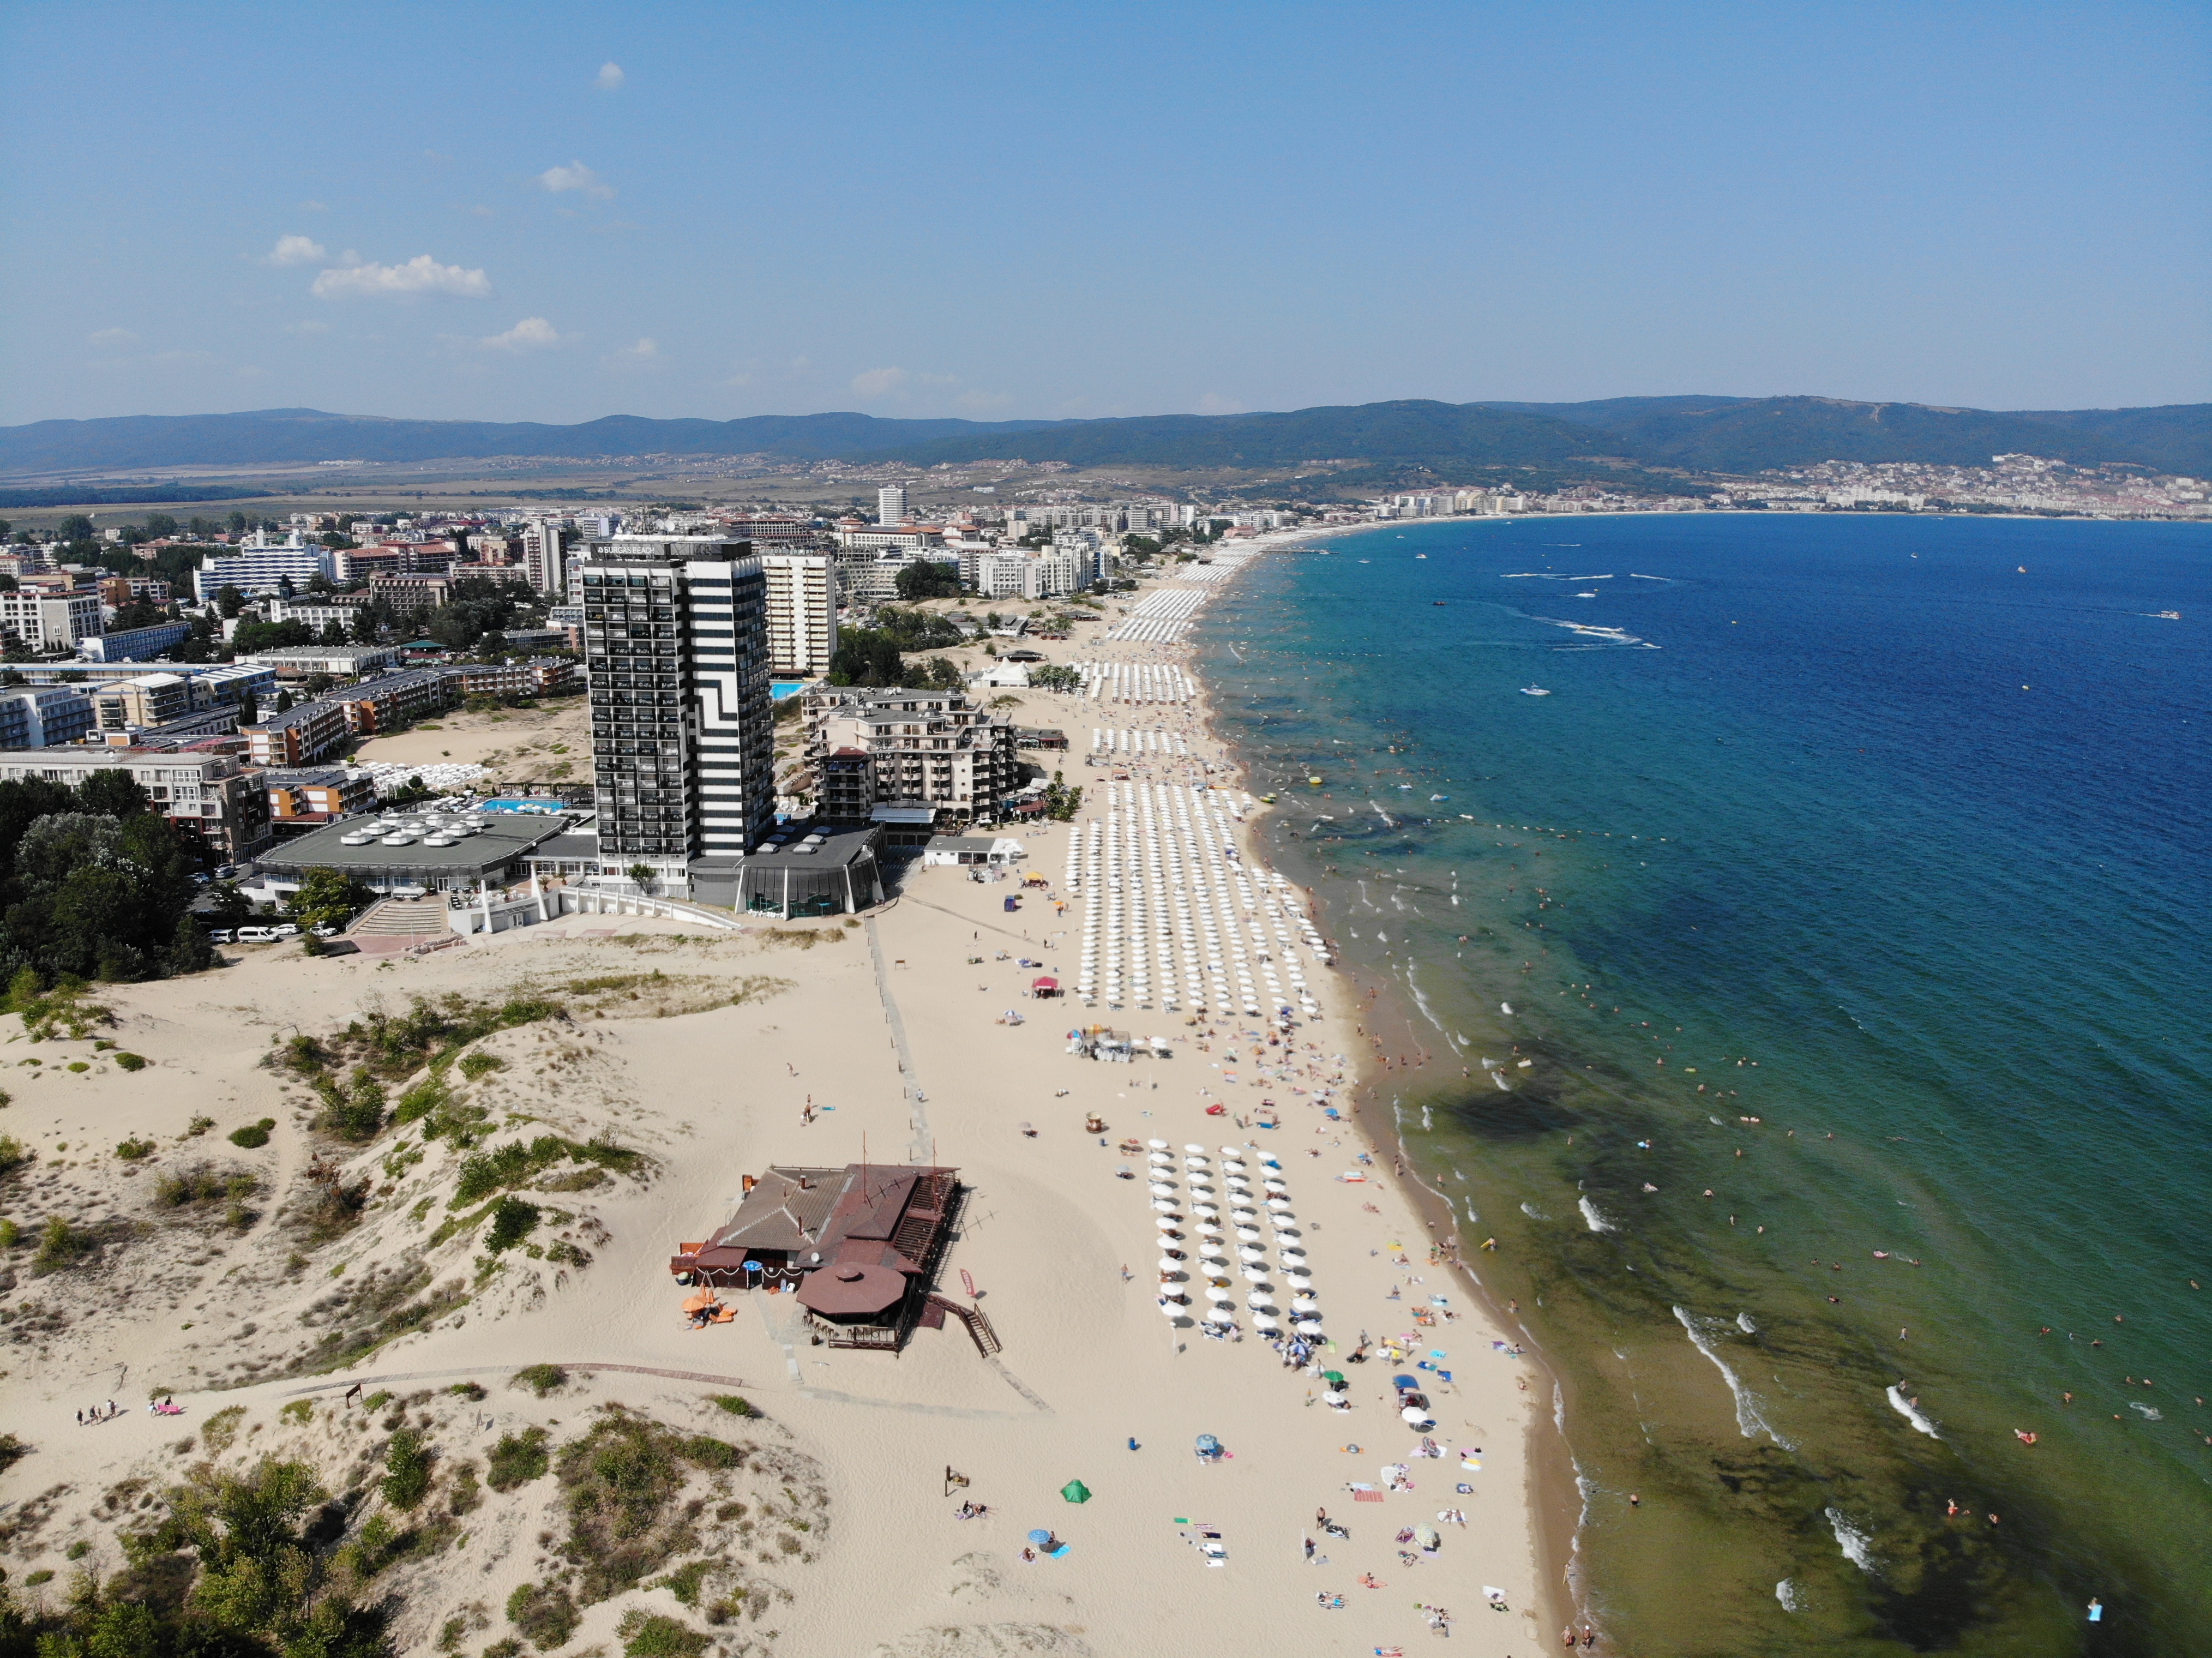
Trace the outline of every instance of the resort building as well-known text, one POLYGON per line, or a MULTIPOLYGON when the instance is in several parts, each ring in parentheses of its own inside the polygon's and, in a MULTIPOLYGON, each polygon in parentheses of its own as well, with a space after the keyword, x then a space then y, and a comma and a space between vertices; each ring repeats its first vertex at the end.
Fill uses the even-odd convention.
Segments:
POLYGON ((432 821, 408 812, 350 817, 283 843, 256 859, 262 875, 258 885, 248 890, 256 902, 284 902, 296 891, 309 869, 336 867, 381 896, 416 896, 434 892, 473 894, 528 879, 532 851, 568 829, 568 815, 485 812, 432 821))
POLYGON ((102 605, 96 590, 46 594, 27 587, 18 592, 0 592, 0 629, 35 651, 48 652, 78 649, 82 642, 103 632, 102 605))
POLYGON ((824 555, 770 553, 759 556, 765 580, 766 617, 770 671, 774 676, 812 678, 827 674, 836 645, 837 574, 832 560, 824 555))
POLYGON ((267 798, 258 779, 228 756, 159 751, 125 747, 96 746, 0 753, 0 781, 40 777, 75 788, 97 771, 124 771, 146 792, 154 811, 199 837, 219 862, 235 862, 254 854, 269 836, 267 798))
POLYGON ((226 586, 246 596, 281 592, 288 581, 295 591, 304 589, 313 578, 334 576, 333 556, 331 550, 304 542, 298 530, 280 543, 269 537, 265 532, 257 531, 242 543, 238 554, 209 556, 193 574, 195 598, 203 602, 216 597, 226 586))
POLYGON ((343 705, 335 701, 311 701, 269 715, 240 730, 247 741, 251 763, 261 767, 296 767, 309 764, 337 751, 350 740, 351 730, 343 705))
POLYGON ((1016 729, 1010 720, 993 716, 960 691, 816 686, 805 693, 806 755, 816 773, 823 814, 842 822, 868 821, 880 805, 922 803, 952 820, 995 820, 1024 775, 1016 752, 1016 729))
POLYGON ((878 854, 884 831, 872 825, 858 829, 790 829, 780 831, 736 865, 737 892, 726 899, 718 890, 713 869, 702 865, 694 868, 694 894, 703 902, 726 904, 755 914, 781 919, 855 914, 879 904, 884 896, 878 854))
POLYGON ((183 643, 191 635, 190 624, 184 623, 163 623, 140 628, 98 634, 79 640, 78 653, 87 660, 111 662, 139 661, 158 659, 163 653, 183 643))
POLYGON ((261 780, 267 790, 271 821, 307 817, 334 817, 371 813, 376 810, 378 798, 374 779, 368 772, 352 772, 341 766, 311 769, 271 769, 262 774, 261 780))
POLYGON ((237 660, 291 676, 326 674, 337 677, 353 678, 393 666, 400 660, 397 648, 372 645, 315 645, 276 648, 248 653, 237 660))
POLYGON ((455 680, 448 671, 432 668, 407 671, 370 677, 322 700, 339 705, 352 735, 364 738, 400 730, 426 714, 444 711, 460 701, 455 680))
POLYGON ((878 489, 878 524, 887 526, 896 526, 908 523, 908 490, 904 485, 889 485, 878 489))
POLYGON ((465 695, 536 697, 568 694, 583 689, 580 665, 566 658, 534 658, 524 660, 483 664, 460 664, 441 671, 459 685, 465 695))
POLYGON ((669 1267, 680 1282, 714 1286, 796 1285, 798 1301, 828 1345, 896 1351, 927 1312, 933 1278, 951 1234, 963 1191, 954 1168, 853 1164, 843 1167, 771 1166, 762 1177, 744 1176, 744 1193, 733 1216, 703 1242, 682 1244, 669 1267))
POLYGON ((774 823, 773 738, 763 572, 748 544, 711 537, 617 537, 591 543, 579 574, 590 689, 597 825, 601 857, 622 866, 643 862, 665 884, 686 882, 695 859, 728 860, 750 852, 774 823))
POLYGON ((29 750, 77 742, 94 729, 96 717, 92 699, 80 691, 52 685, 0 690, 0 750, 29 750))

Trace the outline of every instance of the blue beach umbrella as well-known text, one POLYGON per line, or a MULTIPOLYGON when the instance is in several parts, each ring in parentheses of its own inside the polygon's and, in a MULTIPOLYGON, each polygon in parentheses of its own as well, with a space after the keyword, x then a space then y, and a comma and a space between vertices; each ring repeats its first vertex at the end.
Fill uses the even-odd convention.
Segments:
POLYGON ((1030 1544, 1041 1547, 1049 1545, 1052 1540, 1052 1533, 1047 1529, 1033 1529, 1028 1534, 1028 1540, 1030 1544))

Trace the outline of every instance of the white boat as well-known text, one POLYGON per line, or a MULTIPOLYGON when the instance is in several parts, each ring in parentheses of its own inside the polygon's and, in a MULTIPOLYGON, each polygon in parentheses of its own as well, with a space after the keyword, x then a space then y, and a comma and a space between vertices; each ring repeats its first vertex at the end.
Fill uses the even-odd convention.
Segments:
POLYGON ((1533 684, 1521 688, 1521 694, 1532 696, 1546 696, 1553 694, 1547 689, 1533 684))

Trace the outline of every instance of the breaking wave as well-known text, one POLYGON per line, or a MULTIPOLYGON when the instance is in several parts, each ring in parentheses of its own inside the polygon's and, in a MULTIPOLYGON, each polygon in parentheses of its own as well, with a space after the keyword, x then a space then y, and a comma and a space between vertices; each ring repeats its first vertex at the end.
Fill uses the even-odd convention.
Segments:
POLYGON ((1824 1511, 1844 1556, 1862 1570, 1871 1576, 1875 1574, 1876 1569, 1870 1550, 1871 1539, 1868 1533, 1851 1524, 1838 1509, 1829 1506, 1824 1511))
POLYGON ((1579 1199, 1578 1206, 1590 1231, 1594 1233, 1611 1232, 1618 1229, 1603 1217, 1588 1196, 1579 1199))
POLYGON ((1903 1394, 1900 1386, 1893 1385, 1887 1388, 1887 1396, 1891 1406, 1908 1420, 1916 1430, 1931 1437, 1941 1437, 1936 1425, 1903 1394))
POLYGON ((1779 1435, 1764 1416, 1761 1400, 1742 1384, 1733 1370, 1718 1353, 1696 1320, 1679 1305, 1671 1309, 1694 1345, 1721 1373, 1731 1394, 1739 1430, 1745 1438, 1753 1438, 1762 1433, 1784 1449, 1795 1449, 1794 1445, 1779 1435))

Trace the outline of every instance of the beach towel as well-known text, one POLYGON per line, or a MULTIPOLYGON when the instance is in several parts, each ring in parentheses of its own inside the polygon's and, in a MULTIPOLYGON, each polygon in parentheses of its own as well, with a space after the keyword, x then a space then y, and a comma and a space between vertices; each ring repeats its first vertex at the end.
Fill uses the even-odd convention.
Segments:
POLYGON ((1352 1495, 1354 1502, 1380 1503, 1385 1501, 1383 1493, 1370 1488, 1355 1491, 1352 1495))

